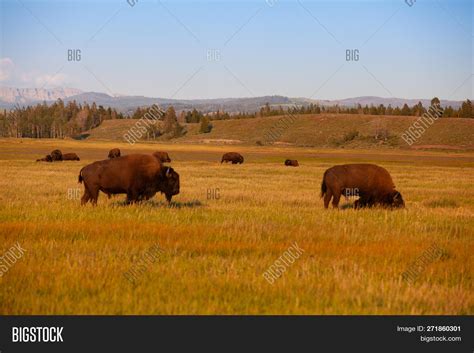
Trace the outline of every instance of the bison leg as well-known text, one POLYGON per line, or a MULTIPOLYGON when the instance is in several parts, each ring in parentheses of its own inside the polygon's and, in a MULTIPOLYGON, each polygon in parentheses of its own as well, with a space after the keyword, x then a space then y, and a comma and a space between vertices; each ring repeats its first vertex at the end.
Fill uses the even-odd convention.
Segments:
POLYGON ((368 206, 368 199, 362 196, 360 198, 354 202, 354 209, 360 209, 364 208, 368 206))
POLYGON ((135 200, 132 195, 132 194, 127 193, 126 203, 129 204, 131 204, 135 202, 135 200))
POLYGON ((166 194, 166 199, 170 205, 171 202, 172 196, 171 194, 170 194, 166 194))
POLYGON ((332 192, 328 189, 325 194, 324 197, 324 207, 327 209, 329 205, 330 201, 332 197, 332 192))
POLYGON ((127 204, 135 203, 139 200, 139 196, 140 196, 138 191, 132 188, 133 189, 128 190, 127 193, 127 204))
POLYGON ((374 206, 373 197, 374 196, 368 195, 360 195, 359 199, 358 199, 354 205, 355 205, 355 208, 364 208, 369 207, 369 208, 374 206))
POLYGON ((84 192, 84 193, 81 199, 81 205, 85 205, 90 199, 90 195, 88 190, 86 186, 85 185, 84 192))
POLYGON ((99 190, 97 189, 91 189, 93 190, 89 190, 90 197, 92 205, 96 206, 99 194, 99 190))
POLYGON ((333 198, 332 202, 333 208, 338 208, 339 203, 341 195, 340 191, 336 191, 333 196, 333 198))

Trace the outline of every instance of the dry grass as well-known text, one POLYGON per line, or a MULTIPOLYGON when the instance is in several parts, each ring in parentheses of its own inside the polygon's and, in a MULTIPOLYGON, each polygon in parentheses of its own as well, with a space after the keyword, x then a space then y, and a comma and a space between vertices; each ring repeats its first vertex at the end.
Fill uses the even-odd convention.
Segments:
POLYGON ((229 147, 244 154, 247 162, 242 165, 220 165, 218 161, 226 147, 181 145, 138 145, 134 151, 168 150, 173 161, 172 165, 181 175, 181 194, 176 197, 173 207, 167 207, 160 196, 142 205, 124 206, 120 195, 109 200, 102 194, 97 207, 80 207, 74 193, 68 195, 68 190, 82 187, 77 182, 78 171, 83 165, 106 156, 109 149, 117 146, 128 152, 133 152, 128 146, 115 143, 60 141, 0 140, 0 255, 18 241, 28 251, 0 280, 0 314, 377 314, 474 314, 473 282, 474 176, 474 155, 399 151, 377 152, 258 147, 229 147), (354 161, 374 161, 388 169, 407 202, 405 211, 368 210, 324 210, 318 195, 322 174, 330 165, 354 161), (449 254, 425 267, 416 283, 410 286, 400 278, 404 270, 434 242, 449 254), (267 283, 261 274, 295 241, 306 252, 272 285, 267 283), (143 253, 157 243, 165 250, 155 264, 150 265, 135 287, 122 276, 143 253), (65 152, 77 152, 82 158, 81 162, 37 163, 33 161, 57 146, 65 152), (282 166, 284 159, 292 157, 300 160, 301 168, 289 168, 282 166), (220 189, 220 200, 207 199, 207 190, 220 189))

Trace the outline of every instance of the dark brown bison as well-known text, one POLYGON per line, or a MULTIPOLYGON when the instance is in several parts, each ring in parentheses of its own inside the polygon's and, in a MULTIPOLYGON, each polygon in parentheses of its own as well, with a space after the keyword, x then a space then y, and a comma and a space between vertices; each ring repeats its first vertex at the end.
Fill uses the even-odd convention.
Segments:
POLYGON ((114 148, 109 151, 108 157, 109 159, 116 158, 121 156, 121 152, 119 148, 114 148))
POLYGON ((229 153, 225 153, 222 158, 221 163, 226 162, 230 162, 233 164, 238 164, 236 163, 242 164, 244 161, 244 159, 242 155, 238 153, 234 152, 227 152, 229 153))
POLYGON ((151 155, 134 154, 126 156, 95 162, 82 168, 79 174, 79 183, 84 182, 84 195, 82 196, 81 203, 83 205, 90 201, 94 206, 97 202, 99 190, 107 194, 127 194, 127 203, 132 203, 151 198, 158 192, 164 193, 168 202, 171 202, 172 196, 179 193, 179 174, 169 167, 163 166, 161 162, 151 155))
POLYGON ((36 162, 52 162, 52 158, 51 155, 46 155, 44 158, 38 159, 37 158, 36 162))
POLYGON ((285 166, 291 166, 295 167, 299 166, 299 164, 297 160, 291 160, 287 159, 286 161, 285 159, 285 166))
POLYGON ((159 159, 162 163, 171 162, 171 160, 167 152, 157 151, 152 154, 152 155, 159 159))
POLYGON ((401 194, 395 190, 395 186, 390 175, 387 170, 379 166, 371 164, 347 164, 345 165, 339 165, 328 169, 324 174, 321 187, 321 197, 324 197, 324 207, 327 208, 331 199, 333 207, 337 209, 341 195, 356 194, 360 197, 355 203, 355 208, 370 207, 378 205, 395 208, 404 207, 404 201, 401 194))
POLYGON ((67 160, 76 161, 80 161, 80 160, 79 156, 75 153, 66 153, 62 155, 62 159, 63 161, 67 160))
POLYGON ((53 150, 50 155, 51 155, 52 160, 53 162, 56 161, 62 161, 62 152, 60 150, 56 149, 57 150, 53 150))

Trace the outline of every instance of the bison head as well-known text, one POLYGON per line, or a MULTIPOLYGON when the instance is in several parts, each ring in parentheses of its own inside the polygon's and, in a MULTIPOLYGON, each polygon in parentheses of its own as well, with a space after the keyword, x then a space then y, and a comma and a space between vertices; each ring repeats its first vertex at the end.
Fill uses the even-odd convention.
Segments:
POLYGON ((53 150, 50 155, 52 159, 52 161, 62 161, 62 152, 59 150, 53 150))
POLYGON ((167 202, 170 202, 173 195, 179 194, 180 185, 179 178, 179 174, 174 171, 172 167, 163 167, 160 172, 158 179, 159 186, 159 190, 166 195, 167 202))
POLYGON ((401 193, 397 191, 394 191, 388 195, 386 201, 387 205, 393 208, 404 208, 405 206, 404 200, 403 199, 401 193))

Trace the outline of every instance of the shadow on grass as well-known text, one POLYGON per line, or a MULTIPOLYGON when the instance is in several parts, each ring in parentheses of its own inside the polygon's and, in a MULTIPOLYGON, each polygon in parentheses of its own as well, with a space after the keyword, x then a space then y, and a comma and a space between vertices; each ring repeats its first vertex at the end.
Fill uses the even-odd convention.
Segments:
POLYGON ((355 208, 355 204, 353 203, 346 203, 344 204, 339 206, 339 209, 342 210, 357 210, 355 211, 362 210, 394 210, 392 211, 399 210, 403 210, 407 208, 392 208, 387 206, 379 205, 371 206, 361 207, 357 209, 355 208))
POLYGON ((183 202, 177 202, 173 201, 169 204, 165 201, 160 201, 150 200, 144 203, 152 207, 165 207, 181 209, 182 208, 194 208, 203 206, 203 204, 198 200, 194 200, 183 202))
MULTIPOLYGON (((198 200, 195 200, 183 202, 177 202, 173 201, 169 203, 165 201, 147 200, 149 201, 142 201, 135 204, 136 205, 141 206, 163 208, 175 208, 179 209, 184 208, 194 208, 203 206, 202 202, 198 200)), ((112 204, 113 207, 126 207, 130 205, 124 200, 118 201, 112 204)))
POLYGON ((340 209, 341 210, 354 209, 354 203, 346 203, 344 204, 339 207, 340 209))

